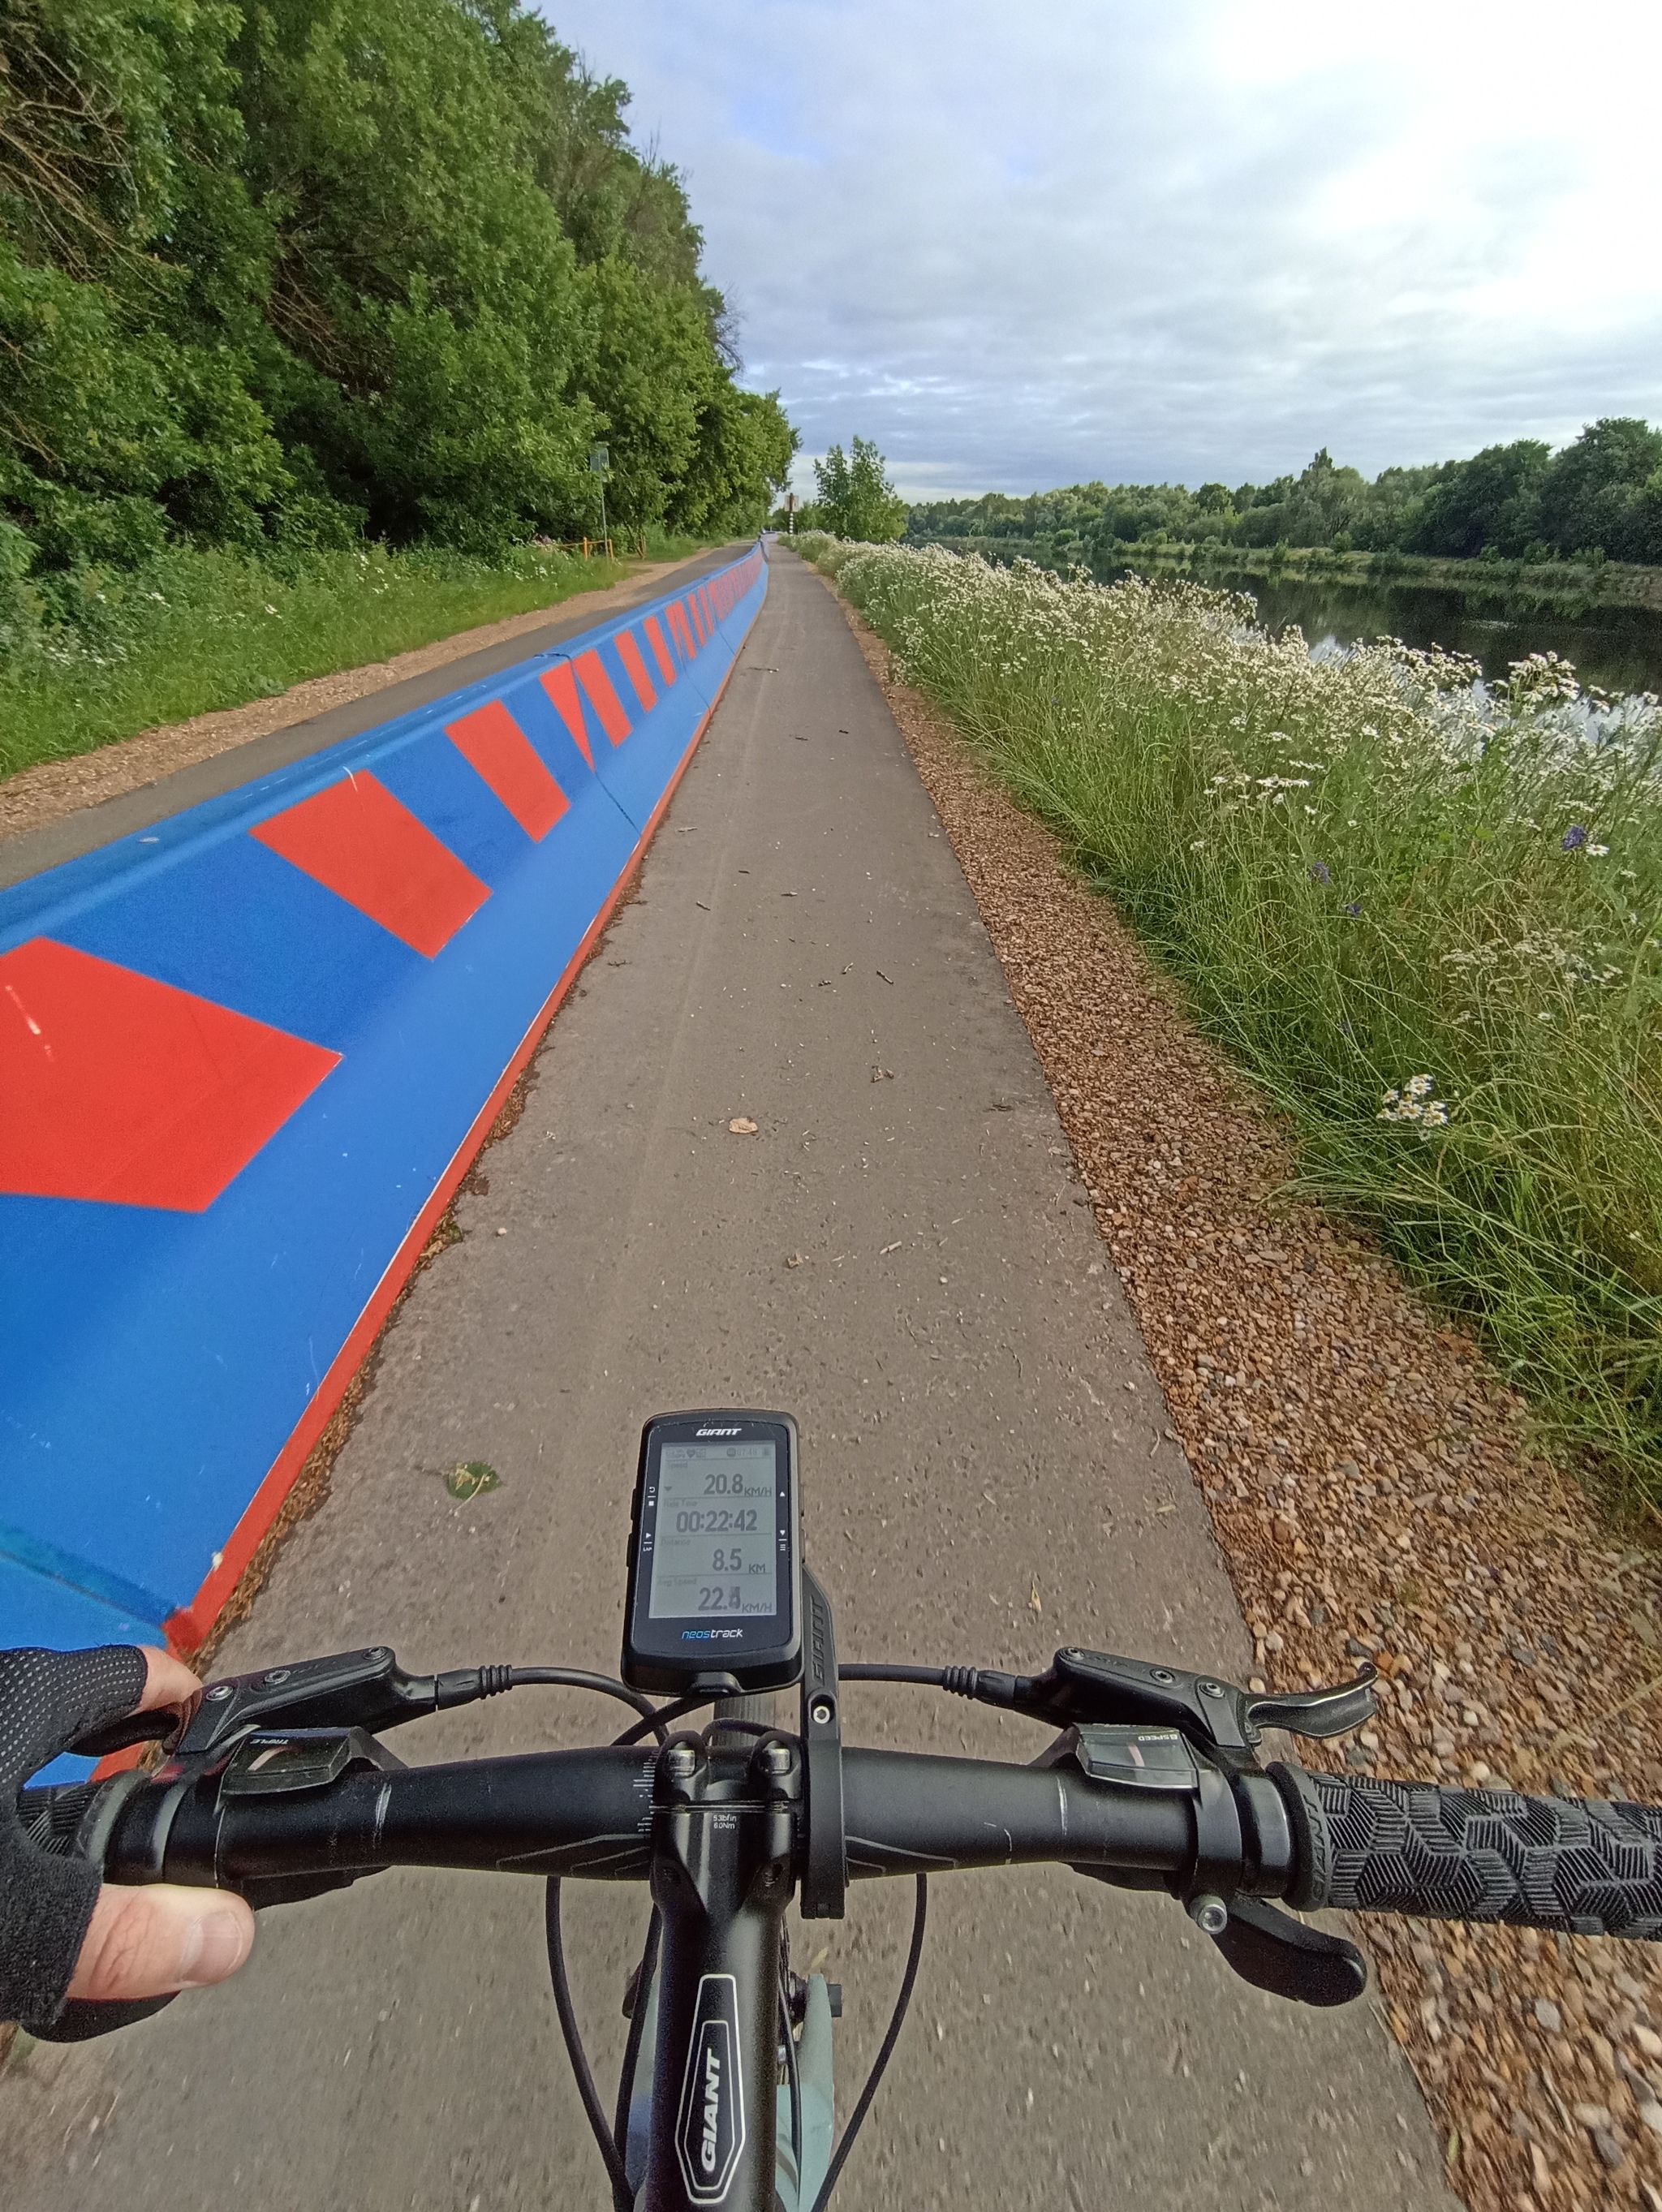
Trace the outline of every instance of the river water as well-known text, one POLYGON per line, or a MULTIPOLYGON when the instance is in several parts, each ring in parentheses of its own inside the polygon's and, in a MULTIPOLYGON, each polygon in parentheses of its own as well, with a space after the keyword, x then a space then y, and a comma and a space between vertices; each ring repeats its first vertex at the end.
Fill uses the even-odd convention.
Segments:
POLYGON ((1241 586, 1257 600, 1261 622, 1274 631, 1296 623, 1312 647, 1329 639, 1343 646, 1389 635, 1418 648, 1434 645, 1476 658, 1489 679, 1504 678, 1508 664, 1534 653, 1553 652, 1574 663, 1581 678, 1612 692, 1650 691, 1662 696, 1662 613, 1630 608, 1595 609, 1581 620, 1548 614, 1529 614, 1502 620, 1469 611, 1464 593, 1411 587, 1340 588, 1318 582, 1269 583, 1255 579, 1241 586))
MULTIPOLYGON (((1555 653, 1573 664, 1582 679, 1612 693, 1650 692, 1662 696, 1662 611, 1627 607, 1594 607, 1580 617, 1519 611, 1499 617, 1460 591, 1410 584, 1352 584, 1322 579, 1279 581, 1208 574, 1202 566, 1196 579, 1249 593, 1257 601, 1260 620, 1273 632, 1296 623, 1312 648, 1330 641, 1343 646, 1390 635, 1417 648, 1435 646, 1476 659, 1488 679, 1504 679, 1509 664, 1534 653, 1555 653)), ((975 551, 1000 564, 1024 556, 1055 566, 1032 540, 948 539, 936 540, 956 552, 975 551)), ((1096 572, 1105 583, 1138 569, 1135 547, 1127 546, 1124 559, 1096 572)), ((1145 572, 1158 579, 1162 572, 1152 567, 1145 572)))

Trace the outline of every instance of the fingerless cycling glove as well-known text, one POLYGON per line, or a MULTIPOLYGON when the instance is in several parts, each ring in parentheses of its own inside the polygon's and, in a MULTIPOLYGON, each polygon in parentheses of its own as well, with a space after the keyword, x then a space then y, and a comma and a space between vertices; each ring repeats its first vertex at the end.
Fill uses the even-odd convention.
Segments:
POLYGON ((101 1882, 100 1869, 78 1857, 53 1856, 28 1837, 16 1813, 17 1790, 42 1766, 80 1736, 135 1711, 143 1693, 147 1668, 144 1654, 136 1646, 112 1645, 70 1652, 29 1648, 0 1651, 0 2021, 17 2021, 36 2032, 58 2020, 101 1882))

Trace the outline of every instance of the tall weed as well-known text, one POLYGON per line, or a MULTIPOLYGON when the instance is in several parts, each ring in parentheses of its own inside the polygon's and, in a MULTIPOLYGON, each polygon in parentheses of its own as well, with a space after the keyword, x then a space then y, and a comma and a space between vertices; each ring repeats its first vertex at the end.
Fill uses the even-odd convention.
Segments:
POLYGON ((1391 642, 1313 659, 1295 632, 1274 639, 1256 628, 1251 599, 1187 584, 1111 586, 928 550, 857 547, 813 536, 799 542, 895 649, 906 678, 933 695, 1011 792, 1059 830, 1076 860, 1187 988, 1202 1024, 1290 1116, 1300 1143, 1300 1188, 1367 1219, 1404 1269, 1478 1324, 1551 1431, 1593 1457, 1621 1502, 1662 1504, 1662 723, 1653 698, 1605 700, 1549 655, 1516 664, 1507 684, 1486 690, 1470 661, 1391 642))
MULTIPOLYGON (((306 678, 384 659, 455 632, 544 606, 621 578, 624 565, 533 544, 514 547, 490 563, 434 547, 394 552, 375 544, 346 548, 271 549, 258 558, 231 549, 182 547, 164 550, 136 568, 76 569, 47 578, 9 576, 0 559, 0 777, 42 760, 65 757, 190 715, 277 693, 306 678)), ((692 551, 698 541, 648 532, 648 557, 663 560, 692 551)))

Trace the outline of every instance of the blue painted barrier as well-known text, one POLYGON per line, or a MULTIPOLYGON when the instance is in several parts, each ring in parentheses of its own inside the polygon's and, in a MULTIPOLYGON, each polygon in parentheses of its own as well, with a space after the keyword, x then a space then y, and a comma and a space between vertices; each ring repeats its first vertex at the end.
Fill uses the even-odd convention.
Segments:
POLYGON ((168 1638, 187 1652, 203 1638, 272 1520, 667 805, 767 588, 760 550, 512 669, 0 892, 0 1644, 168 1638))

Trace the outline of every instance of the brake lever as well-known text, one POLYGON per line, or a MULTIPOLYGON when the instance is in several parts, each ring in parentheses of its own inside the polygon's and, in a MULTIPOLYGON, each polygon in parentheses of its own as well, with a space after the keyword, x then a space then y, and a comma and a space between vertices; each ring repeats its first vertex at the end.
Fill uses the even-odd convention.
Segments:
POLYGON ((67 1748, 77 1755, 100 1757, 136 1743, 167 1739, 170 1753, 181 1758, 211 1753, 257 1728, 361 1728, 371 1735, 492 1692, 496 1675, 506 1687, 508 1669, 461 1668, 438 1674, 411 1675, 401 1668, 390 1647, 379 1646, 220 1679, 208 1684, 183 1725, 171 1711, 137 1714, 80 1737, 67 1748))
POLYGON ((1325 1739, 1344 1735, 1361 1727, 1377 1715, 1377 1698, 1373 1687, 1378 1671, 1370 1662, 1350 1682, 1299 1693, 1254 1694, 1248 1705, 1249 1721, 1260 1739, 1264 1728, 1277 1729, 1309 1739, 1325 1739))
POLYGON ((1147 1723, 1176 1728, 1199 1747, 1234 1763, 1251 1759, 1268 1728, 1318 1739, 1346 1734, 1366 1724, 1377 1711, 1372 1665, 1349 1682, 1288 1695, 1248 1692, 1219 1679, 1119 1656, 1069 1648, 1058 1650, 1046 1673, 1019 1682, 1012 1702, 1017 1711, 1062 1727, 1074 1723, 1135 1725, 1147 1723))
POLYGON ((76 1755, 97 1759, 148 1742, 164 1741, 181 1730, 181 1716, 174 1710, 164 1708, 134 1714, 83 1734, 68 1748, 76 1755))

